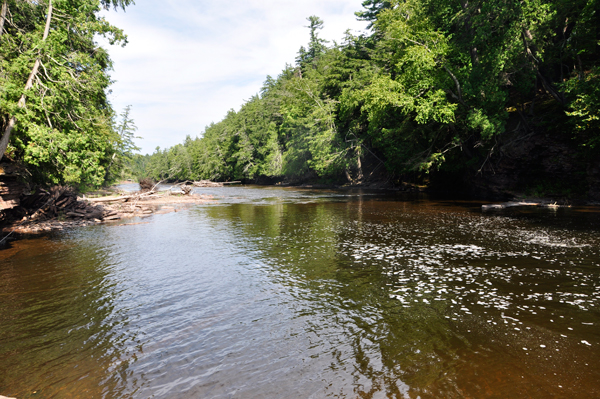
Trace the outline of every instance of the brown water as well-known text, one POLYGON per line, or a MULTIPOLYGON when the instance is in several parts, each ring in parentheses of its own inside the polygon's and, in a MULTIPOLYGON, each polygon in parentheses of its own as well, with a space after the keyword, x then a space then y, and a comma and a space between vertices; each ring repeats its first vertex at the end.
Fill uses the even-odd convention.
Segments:
POLYGON ((499 213, 481 213, 479 203, 437 201, 359 192, 322 192, 234 187, 202 191, 218 196, 218 203, 145 219, 146 224, 97 226, 16 242, 0 252, 0 394, 22 398, 572 398, 600 398, 600 213, 593 209, 521 210, 499 213))

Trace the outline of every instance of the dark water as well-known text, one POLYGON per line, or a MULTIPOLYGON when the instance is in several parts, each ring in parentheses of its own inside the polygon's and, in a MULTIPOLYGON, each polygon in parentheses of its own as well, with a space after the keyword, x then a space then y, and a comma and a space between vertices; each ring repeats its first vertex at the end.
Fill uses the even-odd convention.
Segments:
POLYGON ((0 394, 19 398, 591 398, 600 397, 600 215, 595 209, 528 210, 483 214, 478 203, 438 201, 356 192, 335 192, 233 187, 201 191, 215 196, 218 202, 143 220, 141 224, 95 226, 17 242, 0 252, 0 394))

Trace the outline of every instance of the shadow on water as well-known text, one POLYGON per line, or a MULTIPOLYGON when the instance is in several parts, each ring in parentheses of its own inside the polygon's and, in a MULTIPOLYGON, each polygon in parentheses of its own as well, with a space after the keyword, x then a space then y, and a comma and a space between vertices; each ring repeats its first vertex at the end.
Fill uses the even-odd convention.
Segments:
POLYGON ((154 217, 145 225, 92 227, 37 240, 21 241, 0 253, 0 357, 0 394, 24 397, 257 398, 295 397, 382 398, 498 398, 599 397, 600 368, 600 255, 599 214, 588 210, 518 210, 500 213, 481 214, 480 204, 356 191, 265 190, 245 187, 219 191, 220 203, 154 217))

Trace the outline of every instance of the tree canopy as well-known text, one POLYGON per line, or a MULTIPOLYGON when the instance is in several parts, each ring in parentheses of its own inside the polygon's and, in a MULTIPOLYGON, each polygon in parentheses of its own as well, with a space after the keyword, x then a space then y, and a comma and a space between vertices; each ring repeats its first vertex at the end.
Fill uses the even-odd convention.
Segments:
POLYGON ((240 180, 260 177, 312 177, 360 181, 376 171, 399 177, 409 174, 425 175, 436 170, 471 167, 479 170, 494 151, 499 138, 510 133, 524 138, 534 129, 552 124, 552 134, 572 132, 572 138, 583 152, 599 149, 600 42, 598 0, 549 1, 465 0, 365 0, 357 16, 371 23, 370 32, 356 36, 348 32, 342 43, 327 46, 318 34, 324 22, 316 16, 309 17, 308 45, 299 50, 295 65, 289 65, 275 78, 268 76, 261 91, 237 111, 231 110, 224 119, 207 127, 203 136, 146 157, 147 170, 139 172, 158 178, 240 180))
POLYGON ((357 17, 370 23, 369 31, 355 36, 348 31, 341 43, 328 43, 319 36, 325 22, 315 15, 308 17, 307 44, 299 49, 296 59, 275 77, 268 76, 258 94, 205 129, 203 135, 146 156, 134 155, 133 135, 135 127, 126 108, 119 121, 107 98, 112 64, 108 53, 93 40, 100 34, 111 43, 125 45, 127 36, 100 16, 101 9, 127 7, 132 0, 47 0, 39 2, 3 0, 0 17, 0 108, 1 122, 0 155, 23 162, 36 181, 96 187, 118 177, 122 166, 139 177, 176 180, 195 179, 229 180, 271 178, 363 181, 382 172, 398 180, 406 176, 425 176, 436 171, 465 169, 480 170, 498 149, 498 143, 510 136, 512 141, 526 140, 530 132, 545 128, 549 135, 568 135, 584 157, 600 152, 600 63, 599 0, 488 0, 365 0, 357 17))
POLYGON ((112 157, 121 140, 114 126, 115 113, 107 99, 107 91, 111 82, 109 74, 112 64, 107 51, 96 43, 96 36, 103 36, 112 44, 126 44, 126 36, 121 30, 109 24, 100 14, 103 7, 124 8, 133 2, 128 0, 50 0, 36 2, 4 0, 0 48, 0 106, 1 124, 0 155, 23 162, 36 182, 69 184, 80 187, 93 187, 103 183, 112 157))

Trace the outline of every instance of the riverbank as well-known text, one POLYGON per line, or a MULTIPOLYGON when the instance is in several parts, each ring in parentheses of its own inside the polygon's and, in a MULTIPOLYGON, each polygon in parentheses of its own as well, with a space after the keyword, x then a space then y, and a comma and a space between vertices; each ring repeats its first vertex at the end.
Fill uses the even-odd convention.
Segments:
POLYGON ((67 229, 101 224, 116 223, 126 219, 143 218, 156 214, 163 214, 180 211, 193 204, 204 204, 213 201, 213 197, 208 195, 192 194, 184 195, 168 191, 145 193, 128 193, 120 192, 113 190, 103 191, 101 197, 78 197, 69 191, 61 194, 49 192, 47 196, 40 196, 29 204, 22 207, 19 211, 26 214, 20 219, 10 220, 0 227, 0 240, 6 240, 10 235, 13 239, 23 235, 32 235, 67 229), (46 201, 43 205, 39 206, 40 201, 46 201))
MULTIPOLYGON (((134 192, 120 190, 117 186, 80 196, 66 188, 55 187, 47 191, 43 190, 21 198, 21 205, 13 211, 12 217, 0 224, 0 246, 8 239, 16 239, 26 236, 101 224, 122 224, 126 219, 145 218, 154 214, 163 214, 182 210, 191 205, 209 203, 214 200, 212 195, 201 195, 189 190, 179 192, 165 191, 134 192)), ((431 192, 427 187, 408 184, 397 186, 381 183, 336 185, 312 184, 306 183, 296 185, 280 184, 270 184, 274 187, 313 190, 346 190, 359 189, 406 193, 419 195, 424 194, 434 198, 459 199, 454 195, 446 196, 450 193, 431 192)), ((589 202, 561 200, 550 198, 529 198, 521 195, 510 198, 509 202, 481 200, 481 211, 502 211, 508 208, 531 206, 549 208, 561 208, 575 206, 599 206, 597 202, 589 202)))

